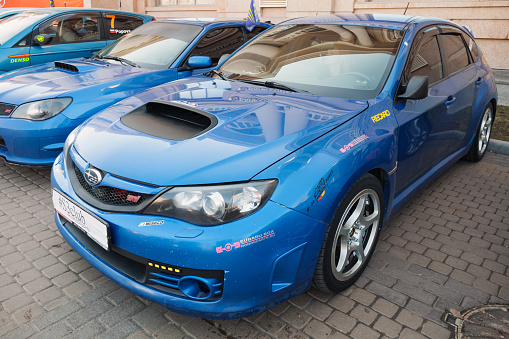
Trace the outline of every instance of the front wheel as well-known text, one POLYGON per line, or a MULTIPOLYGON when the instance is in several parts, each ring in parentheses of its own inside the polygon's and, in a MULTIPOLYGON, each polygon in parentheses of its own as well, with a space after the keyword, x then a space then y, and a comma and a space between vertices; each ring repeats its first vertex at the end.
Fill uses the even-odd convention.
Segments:
POLYGON ((493 107, 490 102, 485 109, 477 130, 475 138, 473 142, 469 151, 465 157, 468 161, 477 162, 481 160, 486 152, 490 138, 491 132, 494 116, 493 111, 493 107))
POLYGON ((384 211, 383 192, 380 182, 372 174, 364 174, 350 189, 341 202, 329 227, 324 240, 315 271, 314 284, 320 289, 326 292, 339 292, 351 286, 361 275, 372 255, 378 239, 383 220, 384 211))

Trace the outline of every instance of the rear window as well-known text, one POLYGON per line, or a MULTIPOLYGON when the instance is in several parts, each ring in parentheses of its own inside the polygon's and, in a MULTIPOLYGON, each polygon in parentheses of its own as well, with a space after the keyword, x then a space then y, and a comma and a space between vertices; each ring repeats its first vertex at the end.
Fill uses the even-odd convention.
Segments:
POLYGON ((117 39, 126 34, 131 33, 135 29, 144 24, 142 19, 138 17, 120 14, 109 13, 105 13, 103 19, 105 23, 106 31, 106 36, 108 40, 112 40, 117 39))

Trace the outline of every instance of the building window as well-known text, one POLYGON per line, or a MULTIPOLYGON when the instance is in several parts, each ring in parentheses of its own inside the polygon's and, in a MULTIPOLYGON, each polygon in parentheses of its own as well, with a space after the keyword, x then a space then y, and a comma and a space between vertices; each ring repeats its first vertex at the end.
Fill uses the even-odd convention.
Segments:
POLYGON ((260 0, 260 8, 265 7, 287 7, 287 0, 260 0))
POLYGON ((215 0, 157 0, 157 5, 160 6, 185 5, 215 5, 215 0))

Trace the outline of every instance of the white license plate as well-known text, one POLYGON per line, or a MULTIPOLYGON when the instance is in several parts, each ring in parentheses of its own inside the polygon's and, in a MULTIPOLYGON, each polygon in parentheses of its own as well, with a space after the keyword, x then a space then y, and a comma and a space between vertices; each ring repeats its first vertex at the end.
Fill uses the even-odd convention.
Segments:
POLYGON ((52 198, 55 210, 63 217, 72 223, 105 249, 109 251, 109 247, 108 224, 95 216, 65 196, 54 188, 52 198))

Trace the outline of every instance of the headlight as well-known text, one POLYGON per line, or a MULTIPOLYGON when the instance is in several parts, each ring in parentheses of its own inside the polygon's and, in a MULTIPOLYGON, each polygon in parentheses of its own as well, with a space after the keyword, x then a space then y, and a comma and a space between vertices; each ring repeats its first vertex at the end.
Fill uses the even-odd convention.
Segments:
POLYGON ((277 180, 268 180, 264 181, 257 181, 245 183, 194 187, 176 187, 171 189, 156 199, 144 212, 144 214, 157 215, 165 216, 186 221, 197 225, 208 226, 221 224, 233 221, 249 215, 257 211, 265 204, 272 194, 277 184, 277 180))
POLYGON ((80 126, 78 126, 70 133, 66 139, 63 149, 63 154, 66 155, 74 142, 77 136, 78 132, 80 126))
POLYGON ((58 114, 68 107, 71 102, 72 102, 72 98, 65 97, 67 98, 59 98, 49 99, 31 102, 23 104, 16 108, 11 117, 12 118, 26 119, 33 120, 45 120, 50 118, 58 114))

